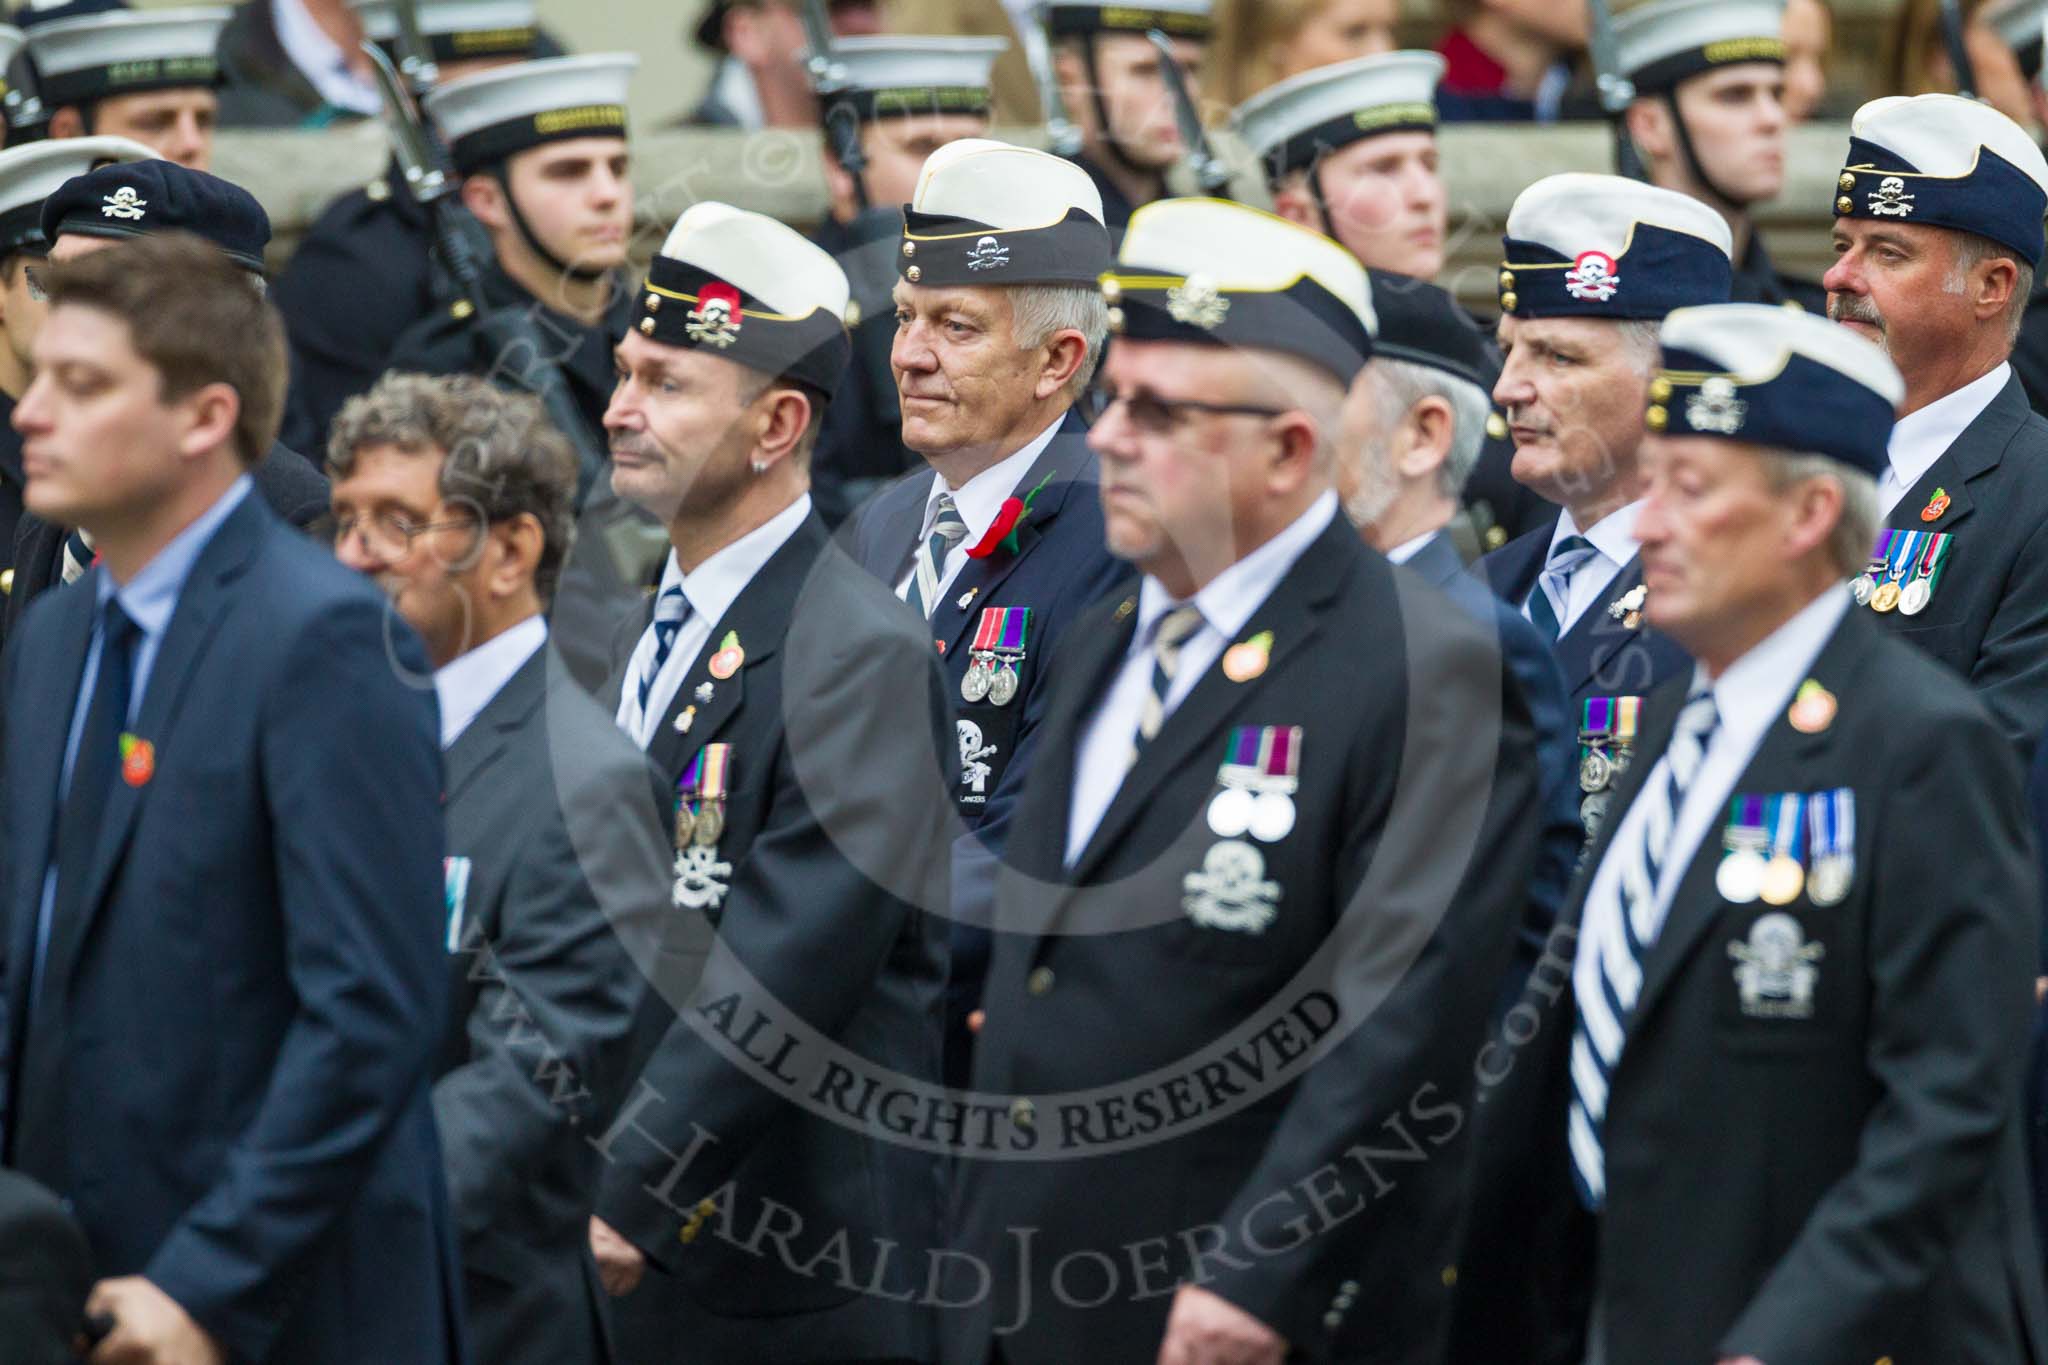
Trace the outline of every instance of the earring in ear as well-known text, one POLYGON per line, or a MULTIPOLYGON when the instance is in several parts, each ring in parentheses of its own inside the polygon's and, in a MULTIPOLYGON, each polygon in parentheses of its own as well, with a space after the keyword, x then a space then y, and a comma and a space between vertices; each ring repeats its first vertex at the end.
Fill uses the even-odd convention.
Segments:
POLYGON ((769 467, 768 462, 757 459, 751 462, 751 469, 757 475, 765 473, 769 467))

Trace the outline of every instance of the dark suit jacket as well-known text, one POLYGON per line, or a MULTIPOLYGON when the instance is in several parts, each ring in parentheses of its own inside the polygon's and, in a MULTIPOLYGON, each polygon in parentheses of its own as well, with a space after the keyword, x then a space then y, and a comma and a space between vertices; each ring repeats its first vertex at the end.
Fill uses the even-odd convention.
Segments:
POLYGON ((650 765, 544 647, 521 667, 447 750, 447 848, 467 864, 466 890, 448 961, 454 1008, 433 1101, 447 1161, 451 1201, 461 1238, 471 1345, 478 1361, 556 1365, 603 1359, 602 1301, 588 1253, 587 1226, 602 1161, 585 1137, 609 1122, 623 1093, 630 1033, 669 889, 665 814, 654 805, 659 789, 650 765))
MULTIPOLYGON (((979 1004, 988 957, 996 878, 1012 815, 1032 770, 1033 754, 1048 720, 1055 658, 1071 626, 1088 608, 1134 581, 1133 569, 1107 552, 1098 487, 1099 464, 1077 415, 1070 411, 1052 442, 1019 482, 1016 497, 1040 488, 1019 531, 1017 551, 968 560, 927 623, 945 665, 949 725, 973 727, 991 770, 979 792, 963 779, 961 814, 969 828, 956 846, 948 1012, 947 1069, 949 1084, 965 1085, 973 1042, 965 1019, 979 1004), (960 691, 983 610, 995 606, 1031 608, 1018 696, 1005 706, 966 703, 960 691)), ((863 509, 854 526, 853 555, 891 590, 910 568, 934 474, 927 468, 904 478, 863 509)))
MULTIPOLYGON (((2017 1113, 2032 995, 2035 884, 2012 755, 1965 687, 1852 612, 1810 671, 1839 701, 1833 724, 1813 735, 1777 718, 1733 790, 1740 794, 1853 790, 1856 870, 1847 898, 1834 907, 1727 903, 1718 892, 1719 821, 1687 867, 1666 921, 1644 962, 1644 983, 1611 1084, 1605 1134, 1608 1206, 1595 1225, 1572 1194, 1565 1137, 1573 1006, 1571 959, 1587 887, 1622 817, 1609 820, 1568 905, 1555 962, 1530 982, 1522 1044, 1497 1049, 1496 1091, 1480 1112, 1482 1170, 1461 1277, 1457 1360, 1579 1364, 1588 1301, 1604 1302, 1611 1361, 1711 1361, 1727 1355, 1815 1365, 1861 1365, 1881 1357, 1975 1365, 2043 1359, 2048 1340, 2017 1113), (1784 912, 1821 948, 1810 1019, 1762 1017, 1744 1011, 1731 953, 1763 915, 1784 912)), ((1666 746, 1690 679, 1676 679, 1658 693, 1620 797, 1631 801, 1666 746)))
POLYGON ((1577 762, 1577 720, 1567 702, 1557 664, 1539 631, 1513 606, 1493 594, 1464 563, 1447 535, 1439 532, 1406 562, 1406 566, 1496 632, 1498 646, 1529 708, 1538 753, 1541 824, 1537 859, 1529 882, 1528 913, 1521 940, 1523 950, 1514 983, 1536 962, 1568 888, 1584 838, 1578 810, 1580 791, 1571 777, 1577 762))
POLYGON ((1927 608, 1917 616, 1873 612, 1890 632, 1919 647, 1966 679, 2027 764, 2048 721, 2048 420, 2032 412, 2016 375, 1895 507, 1886 524, 1900 529, 1955 534, 1941 579, 1927 608), (1938 487, 1951 499, 1943 514, 1929 523, 1921 515, 1938 487))
MULTIPOLYGON (((62 582, 62 548, 69 531, 24 511, 11 540, 15 578, 0 610, 0 645, 4 643, 35 597, 62 582)), ((278 443, 251 472, 256 491, 277 516, 304 530, 328 513, 328 480, 306 458, 278 443)))
POLYGON ((12 399, 0 393, 0 569, 11 568, 14 562, 14 543, 19 522, 25 513, 23 502, 25 474, 22 464, 22 437, 11 426, 11 415, 15 405, 12 399))
MULTIPOLYGON (((1534 845, 1535 756, 1528 715, 1489 635, 1440 594, 1366 549, 1341 515, 1298 559, 1239 637, 1271 633, 1270 663, 1253 680, 1231 682, 1220 661, 1196 681, 1124 780, 1074 868, 1062 865, 1082 727, 1126 656, 1135 627, 1134 599, 1103 605, 1076 624, 1034 778, 1018 811, 1000 903, 1004 925, 990 970, 973 1089, 1007 1121, 959 1160, 956 1245, 991 1268, 993 1292, 944 1317, 950 1361, 983 1365, 995 1331, 1011 1365, 1152 1360, 1162 1337, 1175 1277, 1199 1272, 1203 1284, 1273 1326, 1308 1360, 1435 1361, 1449 1296, 1444 1283, 1464 1194, 1463 1110, 1486 1017, 1508 961, 1534 845), (1299 724, 1304 728, 1292 832, 1258 850, 1278 898, 1273 919, 1258 933, 1210 926, 1187 903, 1219 842, 1204 818, 1230 726, 1299 724), (1354 1144, 1406 1150, 1383 1162, 1354 1144)), ((972 1284, 946 1289, 965 1303, 972 1284)))
POLYGON ((86 1301, 95 1278, 85 1235, 55 1195, 18 1171, 0 1170, 0 1340, 7 1365, 71 1365, 76 1359, 70 1347, 83 1322, 86 1301))
POLYGON ((651 1052, 605 1145, 609 1158, 597 1212, 648 1255, 656 1269, 616 1307, 622 1358, 637 1365, 674 1360, 773 1362, 930 1358, 929 1314, 899 1287, 920 1282, 928 1249, 938 1244, 938 1159, 913 1148, 850 1101, 851 1068, 871 1067, 892 1087, 938 1080, 945 927, 924 907, 942 906, 954 738, 939 726, 941 675, 920 622, 842 555, 813 516, 765 564, 718 622, 658 728, 649 753, 673 785, 706 743, 731 744, 731 788, 716 852, 730 889, 711 914, 678 905, 664 951, 688 955, 684 971, 665 970, 640 1024, 651 1052), (745 664, 719 679, 709 665, 727 634, 737 634, 745 664), (701 979, 694 978, 708 918, 718 941, 701 979), (847 1247, 845 1269, 817 1258, 837 1234, 847 1247), (789 1239, 764 1245, 762 1227, 789 1239), (707 1198, 716 1214, 689 1216, 707 1198))
POLYGON ((447 1012, 441 905, 440 771, 432 696, 403 680, 426 675, 423 650, 373 587, 281 522, 253 495, 231 512, 199 556, 164 636, 133 729, 155 745, 154 775, 141 786, 113 783, 73 954, 51 953, 42 992, 61 992, 61 1091, 25 1093, 16 1083, 29 1011, 27 987, 66 737, 96 609, 93 576, 47 597, 25 620, 5 658, 4 991, 10 1148, 31 1124, 60 1125, 68 1157, 60 1170, 29 1171, 70 1198, 103 1275, 146 1274, 241 1361, 344 1362, 459 1360, 458 1290, 427 1079, 447 1012))

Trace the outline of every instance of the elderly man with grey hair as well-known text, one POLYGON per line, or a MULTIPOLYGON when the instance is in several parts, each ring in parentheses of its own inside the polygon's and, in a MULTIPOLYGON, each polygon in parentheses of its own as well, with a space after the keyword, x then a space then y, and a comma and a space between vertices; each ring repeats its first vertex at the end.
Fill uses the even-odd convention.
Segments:
POLYGON ((1367 544, 1437 587, 1498 635, 1499 647, 1529 706, 1539 752, 1542 829, 1512 988, 1537 958, 1567 889, 1581 842, 1578 787, 1569 777, 1576 760, 1573 718, 1569 715, 1562 677, 1549 647, 1531 623, 1468 569, 1447 528, 1459 509, 1460 492, 1484 441, 1496 354, 1485 337, 1446 290, 1418 279, 1379 271, 1370 283, 1379 326, 1373 358, 1349 388, 1340 423, 1334 482, 1343 508, 1367 544))
POLYGON ((566 672, 542 616, 573 536, 574 454, 531 397, 499 391, 480 378, 390 374, 339 412, 328 451, 336 556, 376 580, 426 645, 439 705, 445 776, 447 948, 454 1006, 432 1096, 463 1253, 468 1334, 480 1360, 556 1365, 606 1359, 600 1301, 584 1238, 601 1159, 579 1133, 608 1123, 623 1090, 631 1030, 669 884, 660 786, 650 765, 566 672))
POLYGON ((1050 703, 1046 658, 1078 614, 1131 579, 1131 570, 1106 551, 1096 460, 1073 409, 1095 373, 1113 315, 1096 282, 1112 261, 1100 194, 1085 172, 1057 156, 985 139, 962 139, 939 149, 924 164, 898 248, 897 329, 891 362, 902 403, 904 444, 930 465, 879 494, 854 521, 854 556, 924 617, 947 669, 962 763, 955 800, 967 830, 955 850, 946 1064, 948 1081, 964 1086, 986 961, 995 876, 1010 816, 1050 703))

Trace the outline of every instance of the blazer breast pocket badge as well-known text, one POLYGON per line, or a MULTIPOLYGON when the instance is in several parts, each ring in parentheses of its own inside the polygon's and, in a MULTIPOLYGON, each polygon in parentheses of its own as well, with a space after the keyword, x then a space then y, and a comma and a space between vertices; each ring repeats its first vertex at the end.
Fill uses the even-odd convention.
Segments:
POLYGON ((451 954, 459 951, 463 938, 466 897, 473 862, 466 856, 446 856, 444 860, 444 906, 446 918, 445 950, 451 954))
MULTIPOLYGON (((1904 616, 1918 616, 1930 603, 1953 550, 1954 534, 1891 528, 1880 532, 1866 571, 1851 581, 1850 590, 1856 603, 1881 614, 1897 611, 1904 616)), ((1947 504, 1945 493, 1937 498, 1945 512, 1947 504)))
POLYGON ((1275 920, 1281 889, 1277 882, 1266 878, 1264 856, 1257 844, 1277 843, 1291 833, 1296 823, 1295 805, 1302 726, 1234 727, 1217 778, 1218 788, 1205 810, 1208 825, 1218 841, 1205 853, 1202 868, 1183 877, 1185 914, 1202 927, 1260 934, 1275 920))

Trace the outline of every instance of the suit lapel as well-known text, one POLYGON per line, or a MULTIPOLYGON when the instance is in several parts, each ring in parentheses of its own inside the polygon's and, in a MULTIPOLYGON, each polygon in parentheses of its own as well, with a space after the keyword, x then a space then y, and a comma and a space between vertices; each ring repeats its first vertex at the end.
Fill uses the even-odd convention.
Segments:
POLYGON ((891 501, 879 510, 877 531, 868 548, 866 567, 892 589, 908 574, 914 559, 925 510, 936 474, 928 471, 906 479, 887 495, 891 501))
MULTIPOLYGON (((1221 653, 1162 724, 1140 761, 1129 771, 1076 864, 1075 881, 1085 881, 1144 810, 1161 786, 1186 763, 1195 758, 1247 697, 1258 696, 1258 689, 1226 677, 1221 653)), ((1321 608, 1338 593, 1349 577, 1344 553, 1355 545, 1350 524, 1340 514, 1299 559, 1226 646, 1270 631, 1273 641, 1267 673, 1310 644, 1319 632, 1321 608)))
POLYGON ((1997 468, 2014 433, 2023 425, 2030 411, 2019 379, 2015 374, 1986 408, 1973 420, 1894 508, 1887 522, 1896 529, 1950 532, 1975 509, 1968 483, 1997 468), (1923 520, 1921 511, 1931 503, 1938 489, 1950 500, 1944 511, 1931 521, 1923 520))
POLYGON ((690 755, 703 745, 714 741, 744 705, 746 676, 778 652, 806 577, 829 539, 822 523, 812 514, 751 579, 713 627, 653 735, 647 752, 663 772, 672 776, 682 772, 690 755), (737 635, 744 657, 740 668, 723 679, 713 675, 711 664, 727 634, 737 635), (686 711, 689 715, 687 731, 677 728, 686 711))
POLYGON ((1609 584, 1605 591, 1581 615, 1557 642, 1556 654, 1566 685, 1567 695, 1575 694, 1604 667, 1614 654, 1641 635, 1642 631, 1630 629, 1610 615, 1612 605, 1642 582, 1642 568, 1639 556, 1633 556, 1609 584))
POLYGON ((1433 586, 1447 589, 1466 570, 1465 565, 1447 533, 1440 531, 1429 539, 1406 563, 1407 567, 1433 586))
MULTIPOLYGON (((1720 822, 1709 826, 1673 897, 1670 913, 1644 963, 1644 978, 1630 1029, 1638 1027, 1721 912, 1722 899, 1713 884, 1723 850, 1719 844, 1720 822)), ((1783 713, 1773 719, 1763 740, 1731 790, 1736 793, 1802 789, 1807 776, 1837 742, 1839 728, 1832 725, 1816 734, 1801 733, 1783 713)), ((1848 614, 1807 673, 1839 697, 1853 693, 1854 679, 1871 645, 1870 629, 1852 613, 1848 614)))
MULTIPOLYGON (((269 514, 253 490, 225 519, 201 553, 182 590, 150 672, 133 733, 160 746, 169 732, 194 670, 233 603, 227 591, 259 551, 269 514)), ((113 783, 103 813, 99 838, 80 901, 83 917, 76 942, 83 943, 98 912, 149 786, 132 786, 125 781, 113 783)))
POLYGON ((507 681, 445 753, 445 803, 451 806, 476 777, 488 769, 506 750, 510 736, 523 726, 545 697, 547 657, 552 645, 544 643, 507 681))
POLYGON ((1534 588, 1538 574, 1547 556, 1550 542, 1556 528, 1554 516, 1549 524, 1518 538, 1482 559, 1481 566, 1487 581, 1497 595, 1518 609, 1534 588))
POLYGON ((1039 488, 1028 515, 1018 528, 1018 547, 1014 553, 1000 547, 985 559, 969 559, 931 615, 932 637, 946 642, 945 659, 957 659, 968 642, 969 627, 980 619, 980 610, 992 605, 996 590, 1029 555, 1070 497, 1094 493, 1096 481, 1095 458, 1082 442, 1062 431, 1036 460, 1010 495, 1022 498, 1039 488))

